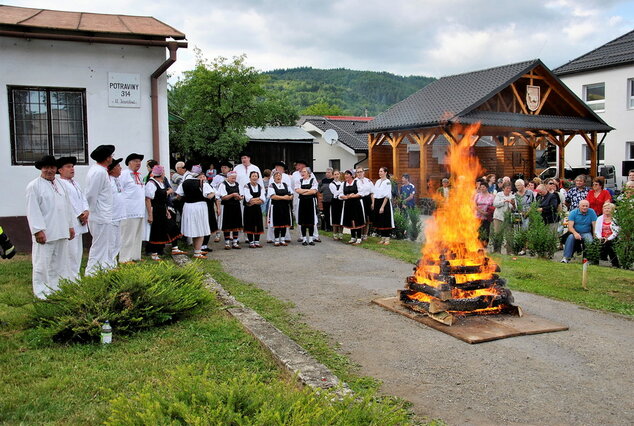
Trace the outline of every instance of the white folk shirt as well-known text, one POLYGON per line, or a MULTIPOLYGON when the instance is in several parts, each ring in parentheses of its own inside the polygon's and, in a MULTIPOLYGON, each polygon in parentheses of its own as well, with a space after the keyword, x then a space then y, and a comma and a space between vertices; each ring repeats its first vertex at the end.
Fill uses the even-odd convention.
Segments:
POLYGON ((263 188, 264 186, 262 178, 262 174, 258 166, 251 164, 245 167, 244 165, 240 164, 234 166, 234 170, 237 174, 236 181, 240 184, 241 188, 248 184, 250 181, 250 173, 254 171, 258 173, 259 179, 258 177, 258 182, 263 188))
MULTIPOLYGON (((244 201, 248 203, 249 202, 250 202, 253 197, 251 196, 251 192, 249 189, 249 185, 254 193, 258 191, 258 187, 254 186, 249 183, 243 187, 244 201)), ((259 198, 261 199, 263 203, 266 203, 267 197, 268 199, 267 194, 262 185, 259 186, 260 192, 260 196, 259 198)))
POLYGON ((344 187, 353 186, 356 181, 357 190, 357 194, 361 196, 361 197, 365 196, 370 195, 371 192, 369 188, 361 183, 356 179, 354 179, 352 183, 344 182, 340 192, 337 198, 341 198, 344 194, 344 190, 343 192, 344 187))
POLYGON ((113 204, 112 223, 117 224, 122 220, 126 218, 126 200, 124 191, 119 178, 113 176, 109 176, 110 180, 111 188, 113 196, 113 204))
POLYGON ((110 224, 112 221, 113 197, 107 168, 97 164, 90 167, 87 173, 85 195, 89 205, 90 214, 89 221, 101 224, 110 224))
POLYGON ((343 188, 344 182, 334 181, 329 184, 329 188, 331 192, 333 195, 333 199, 339 199, 341 194, 342 196, 343 194, 343 188), (339 187, 339 189, 337 189, 336 183, 339 187))
POLYGON ((385 198, 392 199, 392 189, 391 180, 387 179, 382 180, 380 179, 376 181, 373 187, 373 192, 375 199, 381 199, 385 198))
POLYGON ((75 223, 75 219, 69 198, 64 186, 56 178, 52 181, 39 177, 27 184, 26 192, 27 216, 31 234, 33 235, 43 230, 46 236, 47 242, 70 238, 70 234, 69 229, 74 227, 75 223))
POLYGON ((150 178, 145 186, 145 197, 150 199, 152 200, 154 199, 157 188, 155 184, 150 182, 152 181, 159 185, 160 189, 165 189, 166 187, 164 182, 166 181, 162 180, 158 180, 154 178, 150 178))
POLYGON ((125 204, 126 218, 145 218, 145 194, 144 183, 140 174, 140 173, 135 174, 129 168, 122 171, 119 181, 123 189, 125 204))
MULTIPOLYGON (((227 190, 225 184, 221 184, 216 192, 217 196, 221 198, 228 195, 227 190)), ((244 194, 243 186, 239 186, 238 188, 239 192, 239 195, 243 196, 244 194)), ((228 182, 226 182, 226 184, 232 187, 236 185, 238 185, 236 181, 233 185, 228 182)))
POLYGON ((307 179, 299 179, 299 180, 295 182, 295 184, 293 188, 295 190, 299 188, 304 184, 311 184, 311 186, 309 189, 313 190, 311 189, 317 190, 318 186, 317 179, 316 179, 312 176, 307 179))
POLYGON ((76 234, 82 234, 88 232, 88 228, 87 225, 82 225, 78 218, 83 212, 89 210, 88 202, 77 180, 60 178, 56 180, 62 184, 69 198, 73 212, 74 218, 74 229, 76 234))
POLYGON ((362 196, 366 196, 372 194, 374 190, 374 185, 371 180, 366 177, 362 178, 364 179, 355 178, 359 192, 362 196))
MULTIPOLYGON (((208 198, 214 198, 212 197, 208 197, 211 195, 215 195, 215 191, 207 181, 204 181, 202 185, 202 193, 203 197, 208 198)), ((184 191, 182 186, 184 181, 188 179, 196 179, 198 178, 192 175, 189 175, 187 178, 183 179, 183 180, 179 185, 175 192, 178 196, 184 197, 185 195, 184 191)))

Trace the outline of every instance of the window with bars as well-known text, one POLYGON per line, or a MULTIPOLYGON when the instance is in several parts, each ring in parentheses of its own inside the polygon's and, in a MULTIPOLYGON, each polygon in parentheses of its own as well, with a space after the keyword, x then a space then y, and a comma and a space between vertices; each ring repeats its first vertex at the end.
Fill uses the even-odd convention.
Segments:
POLYGON ((87 133, 85 89, 9 86, 8 91, 13 165, 30 165, 45 155, 50 154, 56 157, 69 156, 77 157, 78 164, 87 164, 87 133))

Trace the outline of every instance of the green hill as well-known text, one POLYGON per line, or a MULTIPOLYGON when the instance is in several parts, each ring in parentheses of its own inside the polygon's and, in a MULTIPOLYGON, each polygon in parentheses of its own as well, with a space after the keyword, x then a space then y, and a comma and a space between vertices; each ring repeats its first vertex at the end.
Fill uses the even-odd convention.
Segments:
POLYGON ((288 69, 282 69, 264 72, 270 78, 266 85, 268 89, 282 93, 301 114, 348 115, 362 116, 366 114, 374 116, 384 111, 392 105, 400 101, 436 79, 431 77, 417 76, 404 77, 386 72, 358 71, 340 68, 327 70, 307 67, 288 69))

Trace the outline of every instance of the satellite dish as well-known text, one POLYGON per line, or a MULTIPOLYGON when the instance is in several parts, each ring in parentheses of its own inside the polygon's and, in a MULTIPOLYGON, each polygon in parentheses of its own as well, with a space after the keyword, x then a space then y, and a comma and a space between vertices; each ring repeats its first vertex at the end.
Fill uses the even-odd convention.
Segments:
POLYGON ((330 145, 332 145, 338 140, 338 136, 337 132, 333 129, 329 129, 324 132, 323 137, 326 142, 330 145))

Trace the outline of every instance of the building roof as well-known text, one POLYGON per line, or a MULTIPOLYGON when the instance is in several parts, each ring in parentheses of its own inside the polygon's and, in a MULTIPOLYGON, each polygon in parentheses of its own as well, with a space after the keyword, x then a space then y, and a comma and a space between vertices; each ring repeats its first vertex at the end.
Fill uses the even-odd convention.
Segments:
POLYGON ((295 143, 314 143, 314 137, 309 133, 299 127, 293 126, 271 126, 263 128, 249 127, 246 130, 246 135, 249 137, 250 141, 257 142, 295 143))
POLYGON ((533 60, 440 78, 393 106, 373 120, 361 126, 357 131, 365 133, 408 130, 421 128, 438 126, 448 122, 473 123, 479 121, 483 126, 500 127, 514 127, 518 129, 569 129, 603 131, 613 130, 589 108, 538 59, 533 60), (524 75, 539 66, 559 85, 562 92, 567 92, 571 99, 578 101, 579 106, 586 109, 589 118, 580 118, 495 112, 474 110, 524 75))
POLYGON ((373 117, 355 117, 333 116, 302 116, 299 121, 300 125, 306 122, 310 123, 324 132, 329 129, 335 130, 338 135, 338 141, 352 149, 357 153, 368 152, 368 144, 367 137, 358 133, 358 131, 362 125, 373 119, 373 117))
POLYGON ((162 22, 152 17, 74 12, 0 5, 0 26, 4 27, 9 26, 14 30, 21 31, 34 31, 49 30, 79 33, 122 35, 138 37, 153 37, 172 38, 176 40, 185 39, 185 34, 162 22))
POLYGON ((565 75, 590 71, 605 68, 630 64, 634 63, 634 30, 607 43, 553 70, 555 74, 561 76, 565 75))

